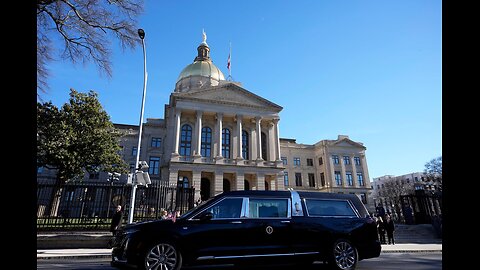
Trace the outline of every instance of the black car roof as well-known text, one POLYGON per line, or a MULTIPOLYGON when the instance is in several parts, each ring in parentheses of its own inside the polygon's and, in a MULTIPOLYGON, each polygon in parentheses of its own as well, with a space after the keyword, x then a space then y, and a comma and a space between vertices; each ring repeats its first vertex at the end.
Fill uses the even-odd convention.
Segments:
POLYGON ((290 196, 290 192, 288 191, 277 191, 257 190, 239 190, 237 191, 231 191, 222 193, 221 196, 234 196, 232 197, 239 196, 248 196, 252 195, 271 196, 290 196))

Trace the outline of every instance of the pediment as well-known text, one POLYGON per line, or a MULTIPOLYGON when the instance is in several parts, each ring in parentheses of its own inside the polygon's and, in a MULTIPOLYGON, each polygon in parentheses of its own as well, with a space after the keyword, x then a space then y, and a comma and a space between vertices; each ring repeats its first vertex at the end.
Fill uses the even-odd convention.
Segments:
POLYGON ((239 86, 232 83, 226 83, 228 84, 208 88, 192 92, 175 93, 175 100, 188 100, 205 103, 216 103, 225 104, 242 107, 249 107, 266 109, 267 108, 274 111, 279 111, 283 109, 282 107, 259 96, 250 92, 247 90, 239 86))
POLYGON ((359 143, 353 141, 347 138, 343 138, 345 139, 341 139, 334 142, 333 145, 337 146, 338 147, 354 147, 365 148, 365 146, 359 143))

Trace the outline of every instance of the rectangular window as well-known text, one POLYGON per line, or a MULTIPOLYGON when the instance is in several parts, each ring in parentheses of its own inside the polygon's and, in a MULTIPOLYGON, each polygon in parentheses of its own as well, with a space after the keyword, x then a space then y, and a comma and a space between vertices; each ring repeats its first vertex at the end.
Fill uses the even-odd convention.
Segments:
POLYGON ((301 173, 295 173, 295 178, 296 186, 302 186, 302 178, 301 173))
POLYGON ((344 200, 324 200, 312 199, 308 199, 304 202, 306 202, 307 211, 309 216, 330 216, 353 217, 357 217, 354 211, 348 202, 344 200))
POLYGON ((133 147, 132 150, 132 156, 136 156, 137 154, 137 147, 133 147))
POLYGON ((334 165, 335 164, 339 164, 339 157, 337 155, 333 155, 332 157, 334 165))
POLYGON ((300 158, 298 157, 294 157, 293 162, 294 160, 294 166, 300 166, 300 158))
POLYGON ((287 165, 287 157, 281 157, 281 159, 283 163, 283 165, 287 165))
POLYGON ((156 157, 152 156, 149 160, 149 174, 154 175, 158 175, 159 173, 159 171, 160 157, 156 157))
POLYGON ((288 217, 288 199, 249 199, 249 211, 248 218, 284 218, 288 217))
POLYGON ((344 163, 345 165, 349 165, 350 163, 350 157, 348 156, 343 156, 344 163))
POLYGON ((335 173, 335 178, 337 186, 340 186, 344 185, 342 183, 341 173, 338 171, 333 172, 335 173))
POLYGON ((323 159, 321 156, 319 159, 319 165, 323 165, 323 159))
POLYGON ((359 172, 361 173, 357 173, 357 177, 359 185, 360 186, 365 186, 365 183, 363 177, 363 173, 359 172))
POLYGON ((380 188, 380 185, 377 185, 377 190, 381 189, 380 188))
POLYGON ((307 159, 307 166, 313 166, 313 159, 307 159))
POLYGON ((346 172, 346 178, 348 186, 353 186, 353 179, 352 172, 346 172))
POLYGON ((289 186, 289 179, 288 172, 285 171, 284 174, 284 186, 287 187, 289 186))
POLYGON ((311 187, 315 187, 315 178, 313 173, 309 173, 308 176, 309 182, 309 186, 311 187))
POLYGON ((321 174, 320 172, 321 185, 324 186, 325 186, 325 176, 323 172, 321 174))
POLYGON ((361 157, 354 157, 354 159, 355 165, 361 166, 359 165, 361 165, 360 158, 361 157))
POLYGON ((159 138, 153 137, 151 143, 151 147, 157 148, 161 147, 161 138, 159 138))

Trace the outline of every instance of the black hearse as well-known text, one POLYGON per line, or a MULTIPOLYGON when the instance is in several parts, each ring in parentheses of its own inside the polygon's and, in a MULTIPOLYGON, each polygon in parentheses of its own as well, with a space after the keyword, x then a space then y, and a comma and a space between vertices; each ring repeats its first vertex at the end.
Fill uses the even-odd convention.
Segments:
POLYGON ((113 245, 111 265, 116 267, 133 266, 142 269, 159 269, 178 270, 184 265, 219 264, 238 264, 278 262, 282 260, 288 262, 311 263, 318 260, 326 262, 334 269, 350 270, 355 268, 358 261, 379 256, 381 250, 375 222, 369 215, 365 207, 356 195, 313 192, 290 191, 235 191, 222 193, 208 200, 177 218, 175 222, 171 220, 158 220, 127 225, 117 234, 113 245))

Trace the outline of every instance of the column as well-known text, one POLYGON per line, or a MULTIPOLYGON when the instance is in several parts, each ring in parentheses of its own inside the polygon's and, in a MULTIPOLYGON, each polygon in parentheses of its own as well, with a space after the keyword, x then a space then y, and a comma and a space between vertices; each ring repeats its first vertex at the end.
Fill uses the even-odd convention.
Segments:
POLYGON ((333 162, 333 159, 331 155, 325 155, 328 157, 330 166, 330 175, 331 173, 330 182, 330 186, 333 187, 337 186, 337 183, 335 177, 335 166, 333 162))
POLYGON ((354 156, 351 156, 350 158, 352 167, 353 181, 354 184, 353 185, 354 187, 358 187, 359 186, 357 174, 354 156))
POLYGON ((342 178, 343 182, 342 180, 343 187, 345 187, 349 184, 347 184, 346 173, 344 161, 343 156, 339 156, 341 168, 341 174, 342 178))
POLYGON ((217 132, 216 136, 217 146, 217 152, 216 159, 222 159, 222 131, 223 127, 222 126, 223 114, 219 113, 218 112, 216 116, 217 120, 216 127, 217 132))
POLYGON ((172 155, 177 156, 179 155, 179 150, 180 132, 180 124, 181 114, 181 110, 177 108, 175 114, 175 118, 174 141, 174 150, 172 155))
POLYGON ((236 185, 235 190, 244 190, 245 188, 244 182, 245 178, 244 177, 244 173, 241 173, 237 172, 236 177, 236 185))
POLYGON ((195 202, 201 197, 200 193, 201 189, 201 171, 193 171, 192 174, 192 186, 195 190, 194 200, 195 202))
POLYGON ((257 117, 255 118, 256 126, 256 137, 257 155, 257 161, 263 160, 262 154, 262 150, 261 133, 261 117, 257 117))
POLYGON ((214 187, 214 196, 223 192, 223 172, 221 171, 217 171, 215 172, 214 187))
POLYGON ((260 174, 260 173, 256 175, 257 179, 256 191, 257 190, 265 190, 265 174, 260 174))
POLYGON ((257 158, 257 145, 256 141, 257 135, 256 137, 256 132, 255 128, 250 128, 250 139, 249 137, 250 145, 250 160, 256 160, 257 158))
POLYGON ((275 151, 275 160, 277 161, 281 161, 280 140, 279 142, 279 124, 278 126, 279 119, 273 119, 273 121, 275 128, 275 151))
POLYGON ((360 156, 361 161, 361 165, 363 173, 365 186, 366 188, 370 188, 370 181, 366 159, 365 154, 363 153, 361 153, 360 156))
POLYGON ((276 157, 276 148, 275 137, 276 139, 275 132, 275 125, 273 121, 270 121, 268 124, 268 143, 267 148, 268 146, 268 152, 269 156, 267 157, 263 157, 266 159, 268 158, 268 161, 275 161, 276 157))
POLYGON ((201 144, 202 124, 202 111, 197 111, 196 114, 195 134, 194 144, 194 156, 193 154, 194 160, 200 161, 201 153, 201 144))
MULTIPOLYGON (((236 116, 237 126, 236 124, 237 130, 237 152, 237 160, 241 160, 243 159, 242 154, 242 115, 238 115, 236 116)), ((242 180, 242 184, 243 186, 243 182, 242 180)))

